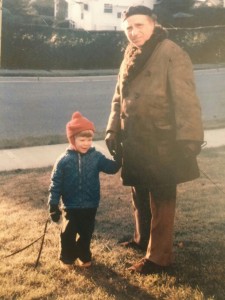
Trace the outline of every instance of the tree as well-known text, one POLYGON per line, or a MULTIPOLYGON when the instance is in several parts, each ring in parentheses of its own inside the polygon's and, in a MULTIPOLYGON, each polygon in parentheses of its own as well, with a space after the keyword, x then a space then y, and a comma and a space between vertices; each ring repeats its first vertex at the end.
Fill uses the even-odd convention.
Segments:
POLYGON ((174 14, 181 12, 184 13, 189 13, 191 10, 193 6, 195 1, 193 0, 163 0, 156 6, 155 11, 158 17, 159 22, 163 25, 167 27, 173 26, 174 20, 174 14))
POLYGON ((3 8, 8 10, 11 14, 16 15, 21 15, 28 14, 30 9, 28 4, 29 2, 29 0, 4 0, 3 3, 3 8))
POLYGON ((163 0, 161 5, 169 11, 174 14, 174 13, 181 12, 189 12, 190 10, 193 6, 195 2, 194 0, 163 0))
POLYGON ((8 10, 11 14, 16 15, 28 15, 26 14, 33 15, 44 15, 53 16, 54 14, 54 0, 4 0, 3 3, 3 8, 8 10))
POLYGON ((30 8, 31 9, 35 11, 35 14, 51 16, 54 16, 54 0, 29 0, 29 4, 28 4, 30 8))
POLYGON ((173 14, 179 12, 189 12, 190 10, 193 6, 195 2, 194 0, 163 0, 159 5, 159 9, 160 7, 164 9, 165 9, 169 12, 173 14))

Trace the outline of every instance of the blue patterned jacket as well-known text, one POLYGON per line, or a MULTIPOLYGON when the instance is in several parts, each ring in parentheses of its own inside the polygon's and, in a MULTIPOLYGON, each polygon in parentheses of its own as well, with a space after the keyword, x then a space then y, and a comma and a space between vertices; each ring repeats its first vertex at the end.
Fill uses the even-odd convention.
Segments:
POLYGON ((49 189, 49 205, 58 205, 61 198, 64 209, 79 208, 93 208, 98 207, 100 199, 100 183, 99 174, 101 171, 108 174, 114 174, 119 170, 120 166, 118 162, 108 159, 100 152, 96 151, 94 147, 91 147, 86 154, 81 154, 73 150, 68 149, 59 157, 54 166, 51 177, 51 183, 49 189))

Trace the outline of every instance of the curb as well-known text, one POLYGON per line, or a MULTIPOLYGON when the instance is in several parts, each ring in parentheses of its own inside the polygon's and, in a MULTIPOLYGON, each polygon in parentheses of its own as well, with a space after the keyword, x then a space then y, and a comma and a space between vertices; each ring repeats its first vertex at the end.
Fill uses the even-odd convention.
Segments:
MULTIPOLYGON (((69 144, 59 144, 57 145, 50 145, 30 147, 13 149, 8 149, 0 150, 0 172, 16 170, 21 169, 28 169, 48 167, 52 167, 56 160, 59 155, 65 151, 69 144)), ((205 136, 205 140, 207 143, 204 149, 209 148, 219 147, 225 145, 225 138, 224 140, 225 132, 225 128, 221 129, 209 130, 204 131, 205 136)), ((111 156, 109 153, 104 140, 94 141, 93 145, 98 151, 102 152, 105 156, 110 158, 111 156)))
MULTIPOLYGON (((20 69, 16 70, 8 69, 0 69, 0 76, 5 77, 10 76, 14 77, 18 76, 31 77, 62 77, 83 76, 98 76, 117 75, 119 70, 120 69, 106 69, 86 70, 82 69, 78 70, 38 70, 20 69)), ((197 64, 193 65, 194 70, 214 69, 225 68, 225 64, 219 63, 221 64, 197 64)))
POLYGON ((0 76, 3 77, 58 77, 89 76, 102 76, 113 75, 117 75, 118 69, 95 70, 29 70, 25 69, 23 70, 18 70, 0 69, 0 76))

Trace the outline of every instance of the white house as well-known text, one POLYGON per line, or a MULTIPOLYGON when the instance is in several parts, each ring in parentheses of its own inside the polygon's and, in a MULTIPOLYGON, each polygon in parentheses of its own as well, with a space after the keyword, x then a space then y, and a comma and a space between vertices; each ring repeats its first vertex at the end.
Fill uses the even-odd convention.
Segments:
POLYGON ((196 0, 194 6, 195 7, 206 6, 211 7, 216 6, 225 7, 225 0, 196 0))
POLYGON ((147 6, 153 10, 154 5, 160 2, 160 0, 145 0, 141 1, 123 0, 70 0, 65 0, 68 4, 68 12, 67 19, 71 22, 71 27, 77 29, 90 30, 98 30, 96 31, 107 30, 114 31, 121 30, 121 13, 131 5, 138 4, 147 6))

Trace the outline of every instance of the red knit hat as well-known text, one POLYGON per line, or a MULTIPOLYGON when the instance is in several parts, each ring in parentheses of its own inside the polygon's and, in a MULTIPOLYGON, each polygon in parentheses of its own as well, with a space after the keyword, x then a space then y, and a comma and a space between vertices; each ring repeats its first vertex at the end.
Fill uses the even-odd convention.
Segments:
POLYGON ((70 143, 71 143, 72 137, 73 137, 82 131, 89 130, 95 131, 94 124, 90 121, 87 118, 83 117, 81 113, 77 111, 78 112, 74 112, 72 116, 72 119, 67 123, 66 128, 67 137, 70 143))

